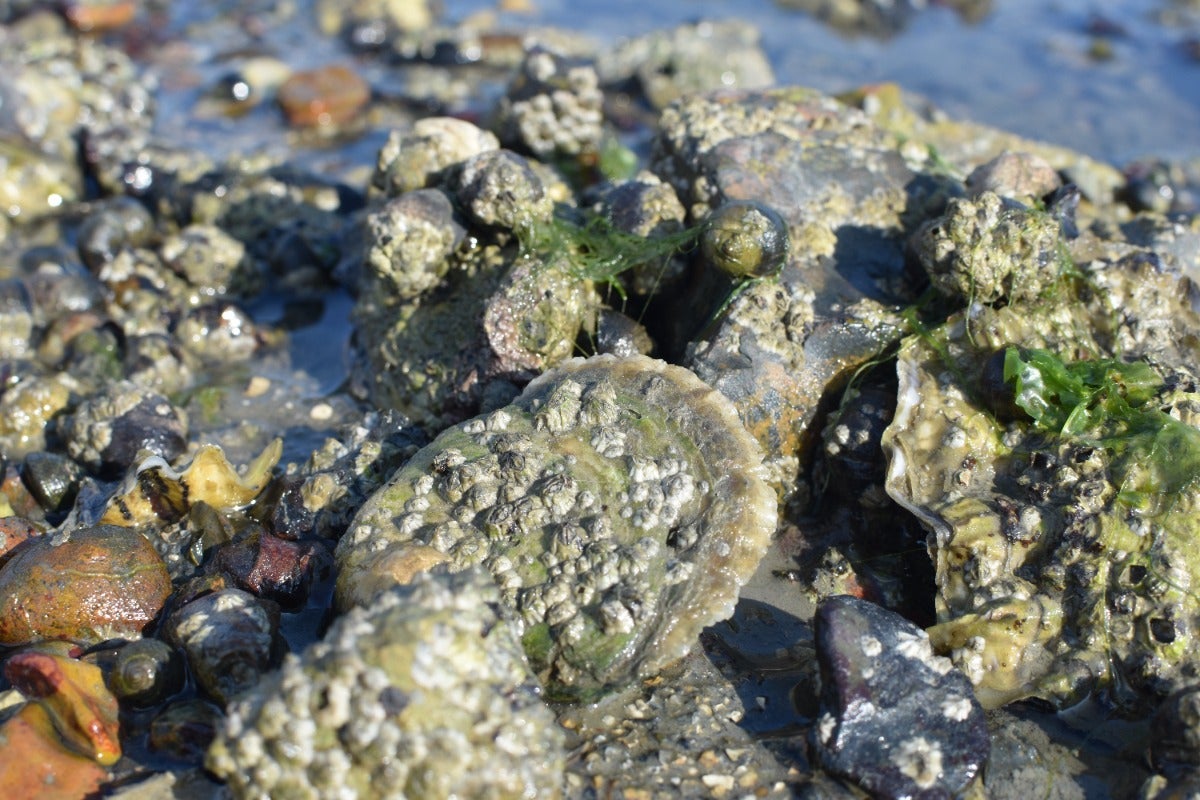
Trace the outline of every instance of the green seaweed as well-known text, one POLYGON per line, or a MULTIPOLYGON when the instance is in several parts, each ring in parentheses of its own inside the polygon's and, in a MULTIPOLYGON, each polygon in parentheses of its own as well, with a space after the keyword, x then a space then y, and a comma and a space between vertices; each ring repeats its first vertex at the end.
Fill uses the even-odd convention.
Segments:
POLYGON ((670 258, 691 250, 702 230, 702 226, 695 226, 649 237, 620 230, 606 215, 560 206, 548 221, 534 220, 517 231, 522 254, 539 258, 574 277, 607 286, 616 292, 623 300, 627 299, 626 290, 619 278, 633 268, 658 265, 664 271, 670 258))
POLYGON ((1166 511, 1177 497, 1200 479, 1200 431, 1168 414, 1154 402, 1164 384, 1161 376, 1145 361, 1124 362, 1117 359, 1101 359, 1066 362, 1047 350, 1008 348, 1005 355, 1004 380, 1013 383, 1016 403, 1031 417, 1035 426, 1047 433, 1100 447, 1109 454, 1120 502, 1154 512, 1166 511), (1169 501, 1165 507, 1160 502, 1163 498, 1169 501))

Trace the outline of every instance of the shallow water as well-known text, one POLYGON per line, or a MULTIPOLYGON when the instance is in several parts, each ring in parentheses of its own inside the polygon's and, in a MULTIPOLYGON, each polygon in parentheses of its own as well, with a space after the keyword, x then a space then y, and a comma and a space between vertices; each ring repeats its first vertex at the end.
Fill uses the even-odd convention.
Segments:
MULTIPOLYGON (((533 0, 530 12, 497 14, 497 29, 512 31, 543 24, 583 31, 601 41, 612 41, 694 20, 740 18, 756 25, 779 84, 805 85, 835 93, 873 82, 892 81, 933 101, 952 116, 988 123, 1024 135, 1064 145, 1118 165, 1146 157, 1185 159, 1200 157, 1200 5, 1183 0, 1006 0, 992 3, 980 21, 971 22, 934 0, 906 0, 921 9, 905 17, 903 28, 883 37, 837 31, 810 14, 766 0, 533 0)), ((278 56, 297 69, 348 60, 370 80, 377 93, 398 85, 395 69, 374 59, 353 57, 337 40, 319 35, 311 23, 311 0, 297 2, 298 12, 279 25, 269 3, 210 2, 173 5, 157 35, 174 43, 154 64, 161 78, 159 129, 179 141, 227 155, 238 151, 267 152, 296 159, 295 147, 274 108, 260 107, 243 118, 194 117, 196 100, 244 54, 262 53, 278 56)), ((335 149, 313 148, 308 157, 325 169, 342 174, 372 162, 383 135, 376 133, 335 149)), ((448 24, 497 8, 496 0, 445 0, 442 20, 448 24)))
MULTIPOLYGON (((971 25, 949 8, 932 6, 912 15, 908 27, 885 40, 839 33, 807 14, 764 0, 602 0, 536 0, 537 14, 506 17, 514 21, 531 19, 586 30, 598 36, 617 38, 699 18, 741 18, 755 23, 763 33, 763 44, 781 84, 803 84, 834 93, 877 81, 894 81, 929 98, 952 115, 992 124, 1021 134, 1061 144, 1117 164, 1148 155, 1170 158, 1200 157, 1200 58, 1187 54, 1186 43, 1200 38, 1200 9, 1194 3, 1190 19, 1171 0, 998 0, 983 20, 971 25), (1096 60, 1088 51, 1110 44, 1112 59, 1096 60), (1105 25, 1122 31, 1104 35, 1089 31, 1105 25), (1163 18, 1186 17, 1168 26, 1163 18)), ((447 14, 488 7, 487 3, 447 2, 447 14)))

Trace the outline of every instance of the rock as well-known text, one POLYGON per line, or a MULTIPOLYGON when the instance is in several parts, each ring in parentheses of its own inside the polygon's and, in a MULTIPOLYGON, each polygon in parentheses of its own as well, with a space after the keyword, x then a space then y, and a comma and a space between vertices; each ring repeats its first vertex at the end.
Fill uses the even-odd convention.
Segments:
POLYGON ((61 455, 43 451, 27 454, 22 464, 22 480, 43 509, 48 512, 64 512, 70 509, 75 500, 83 474, 78 465, 61 455))
POLYGON ((760 33, 752 24, 734 19, 720 21, 706 20, 628 39, 598 60, 597 68, 604 86, 633 83, 655 108, 663 108, 681 97, 729 88, 758 89, 769 87, 774 83, 774 75, 769 62, 759 43, 760 33))
POLYGON ((567 58, 536 45, 530 49, 496 108, 494 126, 501 143, 506 147, 530 153, 542 160, 598 153, 603 132, 603 96, 595 69, 588 61, 567 58))
POLYGON ((65 639, 91 645, 111 638, 138 638, 157 616, 172 591, 168 569, 147 538, 135 531, 103 524, 67 533, 38 537, 27 542, 0 567, 0 644, 17 645, 48 639, 65 639))
POLYGON ((454 186, 459 203, 470 220, 478 225, 518 232, 529 229, 534 221, 548 220, 553 209, 552 201, 545 183, 528 160, 516 153, 506 150, 487 150, 464 161, 454 186))
POLYGON ((239 589, 223 589, 194 599, 172 613, 165 624, 165 636, 183 651, 199 688, 222 705, 240 692, 250 688, 277 663, 281 645, 278 607, 239 589))
POLYGON ((380 572, 391 576, 411 548, 433 548, 448 556, 454 569, 484 565, 500 584, 504 601, 518 616, 522 640, 534 669, 553 698, 584 699, 646 677, 686 653, 704 626, 730 614, 740 586, 753 572, 775 526, 774 495, 762 479, 759 448, 743 431, 727 401, 684 369, 640 356, 621 359, 602 356, 570 361, 533 382, 513 404, 449 429, 411 459, 361 510, 337 548, 339 604, 344 608, 371 602, 362 587, 378 587, 380 572))
POLYGON ((900 334, 900 322, 892 308, 916 298, 905 279, 904 241, 908 231, 940 194, 939 181, 911 173, 892 138, 857 111, 807 89, 783 89, 764 92, 728 92, 685 98, 663 112, 654 146, 652 168, 675 189, 694 220, 735 201, 753 201, 775 209, 786 224, 791 253, 777 278, 733 286, 721 275, 690 281, 675 308, 657 312, 668 319, 710 320, 676 332, 667 352, 686 350, 684 362, 733 401, 746 427, 765 448, 770 475, 785 500, 805 495, 801 466, 813 438, 804 434, 816 416, 822 398, 900 334))
POLYGON ((1005 152, 978 167, 967 176, 965 183, 971 196, 977 198, 986 192, 991 192, 1027 206, 1032 206, 1042 201, 1062 186, 1062 179, 1046 160, 1036 154, 1005 152))
POLYGON ((41 535, 41 530, 29 520, 19 516, 11 515, 0 517, 0 565, 1 567, 7 558, 19 545, 32 537, 41 535))
POLYGON ((959 795, 980 773, 989 753, 988 727, 983 711, 974 697, 970 681, 945 658, 934 656, 925 632, 897 614, 849 596, 828 598, 819 606, 815 620, 815 634, 822 679, 822 712, 814 735, 823 768, 850 779, 879 798, 949 798, 959 795))
POLYGON ((1057 220, 1047 214, 1004 199, 993 192, 985 191, 974 200, 952 199, 943 216, 929 222, 918 231, 912 243, 915 254, 935 287, 958 302, 991 304, 1004 300, 1014 302, 1033 300, 1065 277, 1070 268, 1061 245, 1061 229, 1057 220))
POLYGON ((187 417, 167 399, 157 393, 123 381, 88 399, 61 426, 68 453, 77 461, 96 473, 111 479, 123 474, 139 457, 158 456, 170 462, 184 452, 187 441, 187 417))
POLYGON ((252 295, 259 287, 261 276, 257 274, 254 263, 246 257, 245 245, 218 227, 210 225, 190 225, 163 241, 159 250, 164 263, 191 284, 201 298, 219 298, 231 295, 252 295))
POLYGON ((70 657, 34 650, 25 650, 9 657, 4 665, 4 676, 22 694, 38 703, 46 713, 59 739, 70 749, 102 766, 113 766, 121 757, 117 700, 106 687, 101 670, 96 666, 70 657))
POLYGON ((410 191, 433 186, 444 181, 452 168, 482 153, 499 149, 499 141, 493 133, 482 129, 467 121, 451 117, 426 117, 416 121, 408 131, 393 131, 379 152, 369 191, 372 196, 395 197, 410 191))
POLYGON ((370 98, 371 89, 368 83, 349 67, 342 65, 330 65, 321 68, 293 73, 279 88, 277 99, 291 125, 299 127, 330 127, 344 124, 354 118, 362 109, 370 98))
POLYGON ((60 375, 53 377, 30 377, 5 390, 0 399, 0 447, 9 459, 18 459, 29 453, 45 449, 46 429, 51 419, 67 409, 71 401, 71 389, 75 384, 69 376, 60 375))
POLYGON ((278 603, 284 610, 294 610, 303 607, 315 585, 331 583, 332 554, 321 543, 289 541, 258 529, 219 548, 211 563, 211 568, 230 575, 238 587, 278 603))
POLYGON ((362 237, 365 247, 363 270, 365 283, 360 286, 361 291, 383 296, 388 303, 409 299, 438 286, 452 264, 451 256, 464 238, 465 231, 457 221, 450 200, 444 192, 436 189, 419 189, 404 194, 383 204, 365 217, 362 237))
POLYGON ((93 795, 109 777, 108 770, 93 760, 67 749, 59 742, 56 731, 45 708, 39 703, 28 703, 0 726, 0 789, 6 797, 54 800, 75 800, 93 795))
POLYGON ((220 709, 209 702, 196 698, 175 701, 164 707, 150 722, 147 744, 152 752, 176 760, 199 765, 203 762, 206 753, 224 719, 220 709))
POLYGON ((335 622, 323 641, 309 648, 302 657, 287 656, 281 669, 229 707, 227 720, 210 750, 205 764, 240 796, 270 796, 301 789, 319 798, 342 797, 348 790, 361 798, 379 798, 399 792, 411 798, 559 797, 564 767, 563 733, 542 701, 513 629, 499 612, 498 594, 486 573, 477 570, 453 575, 423 572, 409 585, 387 591, 368 607, 353 610, 335 622))

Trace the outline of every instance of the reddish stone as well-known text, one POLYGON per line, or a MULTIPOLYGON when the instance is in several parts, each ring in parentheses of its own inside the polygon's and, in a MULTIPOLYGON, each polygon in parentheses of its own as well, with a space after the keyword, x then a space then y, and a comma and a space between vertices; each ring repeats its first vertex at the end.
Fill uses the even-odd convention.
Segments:
POLYGON ((328 577, 331 570, 331 558, 328 552, 315 543, 290 541, 271 534, 257 532, 220 548, 214 561, 214 567, 229 575, 240 588, 276 602, 286 608, 295 608, 305 604, 315 577, 328 577))
POLYGON ((137 638, 159 613, 173 589, 167 567, 150 542, 137 531, 113 526, 97 526, 74 532, 68 542, 47 535, 29 540, 0 567, 0 645, 20 645, 51 639, 65 639, 86 645, 114 638, 137 638))
POLYGON ((341 65, 332 65, 313 70, 295 73, 279 88, 278 102, 292 125, 306 127, 338 125, 354 117, 366 104, 370 97, 370 87, 362 78, 350 69, 341 65))
POLYGON ((38 798, 42 800, 74 800, 95 795, 108 776, 107 771, 94 761, 74 753, 60 744, 49 714, 40 703, 29 703, 0 727, 0 795, 6 798, 38 798))
POLYGON ((6 561, 9 554, 21 543, 33 537, 40 535, 41 531, 30 521, 22 517, 16 516, 0 518, 0 566, 6 561))
POLYGON ((69 23, 78 30, 85 32, 106 31, 125 26, 135 18, 138 4, 132 0, 71 0, 65 4, 64 13, 69 23))

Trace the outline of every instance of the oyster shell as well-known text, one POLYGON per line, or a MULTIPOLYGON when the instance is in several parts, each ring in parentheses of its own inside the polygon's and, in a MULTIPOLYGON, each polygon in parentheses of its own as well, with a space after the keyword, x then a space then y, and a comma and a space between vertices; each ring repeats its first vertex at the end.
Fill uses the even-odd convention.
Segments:
POLYGON ((990 707, 1034 695, 1066 706, 1099 689, 1132 710, 1183 686, 1200 665, 1197 654, 1186 647, 1200 624, 1200 565, 1194 546, 1200 527, 1200 462, 1184 440, 1200 443, 1195 431, 1200 394, 1184 365, 1199 363, 1195 332, 1200 321, 1188 302, 1191 282, 1164 271, 1156 261, 1138 256, 1092 270, 1076 297, 1002 308, 974 305, 939 328, 907 339, 899 352, 899 407, 882 443, 890 461, 886 485, 889 495, 916 514, 932 532, 928 544, 936 564, 938 624, 928 631, 936 649, 948 653, 972 680, 981 703, 990 707), (1111 366, 1114 382, 1052 431, 996 401, 995 354, 1009 347, 1046 349, 1067 363, 1111 366), (1116 420, 1081 426, 1078 414, 1099 420, 1108 402, 1133 403, 1134 388, 1146 393, 1143 423, 1116 420), (1144 387, 1119 386, 1124 371, 1147 377, 1144 387))
POLYGON ((367 605, 376 592, 447 556, 453 571, 481 564, 492 573, 508 606, 514 610, 531 664, 552 697, 579 700, 651 675, 689 650, 702 628, 731 614, 741 584, 752 575, 777 522, 774 493, 762 477, 761 453, 726 400, 687 370, 645 357, 572 359, 534 381, 512 405, 451 428, 411 459, 361 510, 337 548, 339 605, 367 605))

